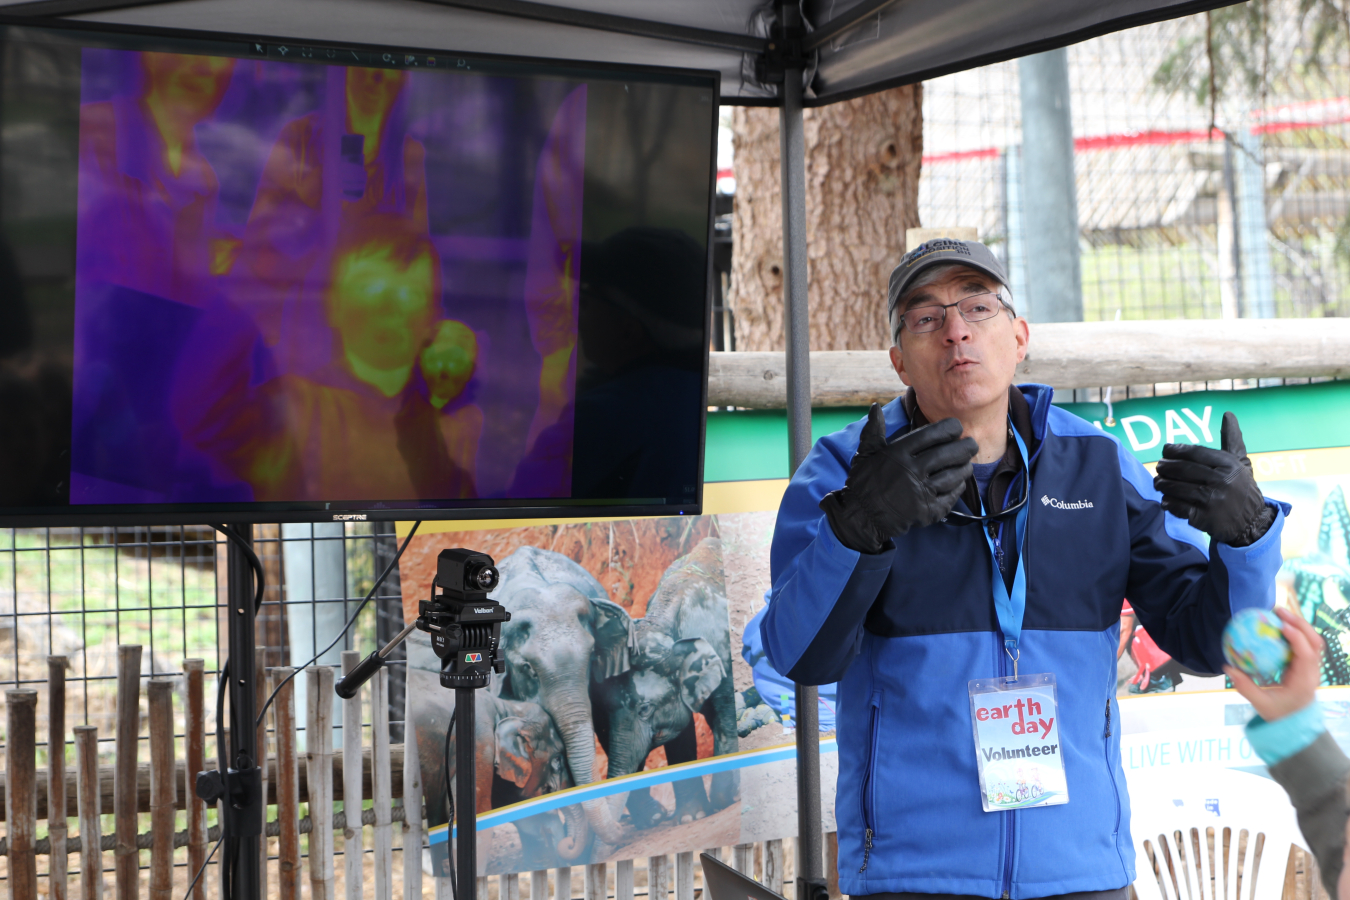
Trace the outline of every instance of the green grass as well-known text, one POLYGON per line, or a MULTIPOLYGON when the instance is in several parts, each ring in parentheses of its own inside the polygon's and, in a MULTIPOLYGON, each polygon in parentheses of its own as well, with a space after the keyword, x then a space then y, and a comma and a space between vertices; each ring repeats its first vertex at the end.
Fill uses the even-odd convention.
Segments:
POLYGON ((1143 246, 1120 244, 1084 247, 1080 256, 1082 276, 1084 319, 1088 321, 1109 321, 1115 319, 1117 310, 1123 320, 1174 318, 1217 318, 1221 313, 1219 284, 1204 256, 1207 251, 1195 243, 1173 244, 1162 242, 1143 246))
MULTIPOLYGON (((216 645, 215 574, 209 569, 181 565, 177 558, 138 559, 111 546, 93 543, 61 549, 48 549, 44 530, 0 530, 0 614, 13 611, 13 597, 17 595, 19 614, 29 623, 43 620, 25 614, 52 611, 52 630, 69 629, 79 636, 83 648, 138 642, 175 666, 187 656, 202 656, 214 662, 216 645)), ((60 547, 62 538, 53 534, 53 544, 60 547)))

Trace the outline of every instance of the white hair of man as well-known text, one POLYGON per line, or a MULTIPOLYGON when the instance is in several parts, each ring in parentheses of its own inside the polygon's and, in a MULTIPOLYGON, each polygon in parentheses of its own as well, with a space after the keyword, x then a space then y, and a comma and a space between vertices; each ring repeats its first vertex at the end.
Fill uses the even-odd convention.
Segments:
MULTIPOLYGON (((899 338, 902 315, 909 299, 916 291, 942 280, 953 269, 966 269, 986 277, 985 273, 959 263, 952 262, 935 265, 921 272, 907 288, 905 296, 899 300, 889 314, 889 323, 894 345, 899 346, 899 338)), ((1011 301, 1011 292, 1007 285, 1000 284, 998 290, 1009 294, 1005 302, 1009 318, 1015 318, 1016 314, 1011 301)))

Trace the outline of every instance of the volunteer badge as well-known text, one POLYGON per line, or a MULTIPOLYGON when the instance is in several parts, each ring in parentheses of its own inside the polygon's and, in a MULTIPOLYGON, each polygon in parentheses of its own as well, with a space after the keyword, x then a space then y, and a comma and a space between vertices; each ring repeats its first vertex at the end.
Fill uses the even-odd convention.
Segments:
POLYGON ((968 682, 976 756, 984 811, 997 811, 1064 804, 1069 800, 1065 776, 1056 699, 1056 685, 1053 673, 975 680, 968 682))

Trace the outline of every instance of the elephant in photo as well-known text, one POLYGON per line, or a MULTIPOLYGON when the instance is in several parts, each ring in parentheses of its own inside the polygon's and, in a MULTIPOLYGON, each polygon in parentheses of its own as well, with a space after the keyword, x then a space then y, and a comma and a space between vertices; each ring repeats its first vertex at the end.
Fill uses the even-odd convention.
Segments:
MULTIPOLYGON (((512 619, 502 627, 500 653, 507 668, 497 690, 501 698, 538 703, 552 718, 564 742, 567 767, 575 786, 590 784, 595 780, 595 740, 591 687, 628 669, 632 623, 625 609, 609 600, 602 586, 580 566, 561 554, 526 546, 513 553, 500 563, 501 584, 491 596, 511 611, 512 619)), ((591 831, 611 845, 622 840, 622 830, 604 800, 592 800, 566 809, 567 833, 557 848, 565 862, 579 858, 589 845, 591 831)))
MULTIPOLYGON (((496 697, 483 690, 476 696, 476 810, 478 814, 570 787, 572 782, 565 761, 563 740, 552 719, 539 704, 496 697)), ((521 842, 524 861, 532 868, 549 867, 556 857, 558 845, 564 836, 564 824, 558 812, 550 811, 515 822, 521 842)), ((456 735, 451 738, 444 771, 453 784, 456 763, 455 750, 456 735)))
MULTIPOLYGON (((640 770, 649 753, 658 746, 666 746, 668 759, 677 746, 670 743, 680 736, 693 733, 693 713, 703 711, 710 697, 725 682, 730 682, 730 674, 710 643, 700 637, 675 642, 664 657, 649 667, 631 670, 605 682, 602 689, 604 711, 609 733, 609 772, 610 778, 640 770)), ((691 821, 708 813, 708 801, 700 778, 674 784, 677 822, 691 821)), ((665 818, 664 809, 645 791, 632 791, 628 798, 629 815, 639 827, 650 827, 665 818)))
MULTIPOLYGON (((570 785, 563 752, 563 740, 552 719, 539 704, 496 697, 483 690, 475 699, 476 727, 475 805, 477 814, 556 791, 570 785)), ((459 736, 457 727, 449 742, 445 772, 453 786, 455 776, 455 747, 459 736)))
MULTIPOLYGON (((720 540, 705 537, 689 554, 673 562, 664 574, 642 618, 633 620, 634 646, 631 657, 632 677, 622 673, 602 686, 603 701, 598 732, 609 757, 609 777, 640 770, 651 748, 664 745, 668 762, 672 765, 697 759, 697 738, 692 713, 701 712, 712 731, 714 755, 733 753, 738 749, 734 684, 731 676, 730 629, 720 540), (684 724, 673 734, 664 737, 677 721, 684 724), (649 728, 653 735, 644 742, 643 736, 649 728), (654 720, 664 715, 659 729, 654 720)), ((713 775, 711 798, 698 780, 676 785, 676 819, 683 821, 694 820, 731 805, 738 797, 739 773, 734 771, 713 775)), ((630 793, 627 806, 631 820, 640 827, 652 827, 666 814, 645 789, 630 793)))

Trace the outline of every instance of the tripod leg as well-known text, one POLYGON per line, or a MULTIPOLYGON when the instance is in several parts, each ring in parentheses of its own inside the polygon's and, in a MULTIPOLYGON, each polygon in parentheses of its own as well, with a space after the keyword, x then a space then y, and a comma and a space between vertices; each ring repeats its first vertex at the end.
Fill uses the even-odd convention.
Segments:
POLYGON ((456 688, 456 792, 456 870, 457 881, 456 900, 476 900, 477 867, 476 858, 476 703, 475 688, 456 688))

